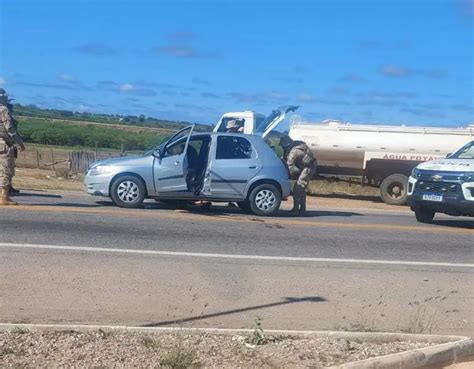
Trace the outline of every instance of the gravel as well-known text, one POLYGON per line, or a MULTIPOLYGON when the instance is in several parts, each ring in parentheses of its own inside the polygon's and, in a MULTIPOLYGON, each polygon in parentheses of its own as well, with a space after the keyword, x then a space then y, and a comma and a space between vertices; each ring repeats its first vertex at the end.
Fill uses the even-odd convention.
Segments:
POLYGON ((88 332, 66 331, 26 331, 17 329, 9 332, 0 332, 0 367, 24 368, 53 367, 93 367, 97 368, 122 367, 159 367, 182 368, 194 367, 217 368, 247 368, 251 367, 274 368, 279 367, 294 368, 303 367, 320 368, 413 349, 427 347, 431 343, 421 342, 397 341, 386 343, 373 343, 326 337, 293 337, 289 336, 265 337, 266 343, 259 345, 252 345, 248 343, 250 336, 237 336, 203 333, 192 333, 181 331, 170 333, 149 333, 97 330, 88 332))

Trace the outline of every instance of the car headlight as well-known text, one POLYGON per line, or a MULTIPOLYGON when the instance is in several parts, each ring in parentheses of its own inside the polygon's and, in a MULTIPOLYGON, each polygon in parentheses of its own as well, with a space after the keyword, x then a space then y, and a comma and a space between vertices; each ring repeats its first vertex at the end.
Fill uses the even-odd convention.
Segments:
POLYGON ((109 173, 113 172, 112 171, 112 167, 104 165, 99 165, 90 169, 89 174, 89 175, 93 176, 109 173))
POLYGON ((419 169, 416 167, 415 166, 412 170, 411 175, 413 178, 418 178, 420 174, 421 174, 419 169))

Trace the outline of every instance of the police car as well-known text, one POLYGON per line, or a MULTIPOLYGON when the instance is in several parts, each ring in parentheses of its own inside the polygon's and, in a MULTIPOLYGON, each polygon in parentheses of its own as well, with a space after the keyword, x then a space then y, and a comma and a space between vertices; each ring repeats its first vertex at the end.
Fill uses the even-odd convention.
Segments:
POLYGON ((425 162, 420 164, 414 168, 409 179, 408 192, 408 200, 411 208, 415 213, 416 219, 420 222, 427 223, 431 223, 436 213, 442 213, 455 216, 474 216, 474 141, 471 141, 454 153, 449 155, 444 159, 425 162))

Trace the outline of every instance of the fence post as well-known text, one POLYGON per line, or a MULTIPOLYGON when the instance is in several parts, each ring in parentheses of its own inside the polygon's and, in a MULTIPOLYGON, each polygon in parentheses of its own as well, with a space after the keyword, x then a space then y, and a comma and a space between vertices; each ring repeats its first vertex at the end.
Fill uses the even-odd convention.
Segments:
POLYGON ((37 169, 41 168, 40 167, 40 162, 39 151, 37 147, 36 149, 36 159, 37 169))
POLYGON ((51 153, 52 163, 52 168, 54 172, 55 170, 55 162, 54 151, 52 147, 51 149, 51 153))

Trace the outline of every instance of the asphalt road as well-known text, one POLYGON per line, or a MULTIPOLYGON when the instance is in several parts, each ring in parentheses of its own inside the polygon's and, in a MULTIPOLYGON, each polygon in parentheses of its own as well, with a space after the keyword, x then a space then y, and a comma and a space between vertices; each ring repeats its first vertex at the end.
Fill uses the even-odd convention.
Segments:
POLYGON ((337 206, 321 208, 313 205, 308 217, 291 218, 284 209, 278 218, 263 218, 245 215, 237 209, 219 205, 210 210, 174 211, 154 202, 147 203, 144 209, 132 210, 116 208, 109 202, 78 194, 30 193, 17 198, 23 206, 0 208, 0 268, 3 273, 0 282, 0 315, 5 322, 106 324, 120 324, 162 326, 180 324, 196 327, 249 327, 257 315, 263 318, 265 328, 326 330, 339 329, 408 331, 474 335, 473 273, 474 269, 474 221, 464 218, 438 217, 435 225, 420 225, 407 210, 384 211, 367 208, 345 209, 337 206))

